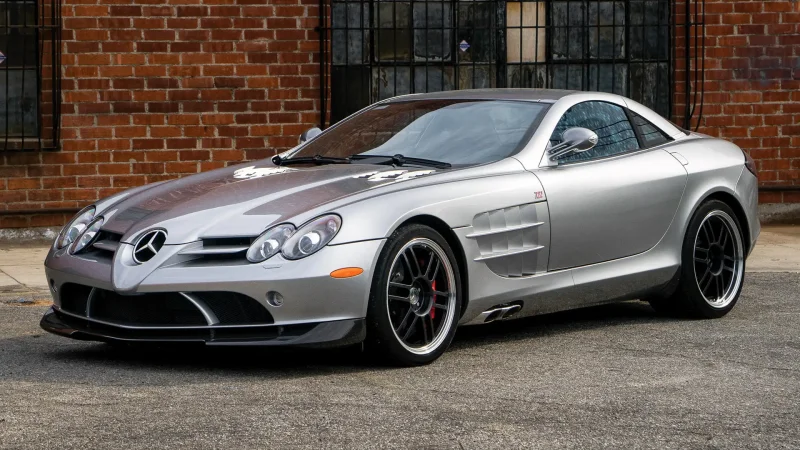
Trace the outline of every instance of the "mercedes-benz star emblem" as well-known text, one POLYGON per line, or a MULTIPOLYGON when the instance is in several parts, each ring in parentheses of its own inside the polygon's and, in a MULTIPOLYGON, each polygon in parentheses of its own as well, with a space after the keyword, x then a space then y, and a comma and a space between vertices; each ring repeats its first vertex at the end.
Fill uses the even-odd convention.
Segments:
POLYGON ((144 234, 139 238, 134 247, 133 257, 134 261, 140 264, 151 260, 163 246, 166 240, 167 235, 164 230, 153 230, 144 234))

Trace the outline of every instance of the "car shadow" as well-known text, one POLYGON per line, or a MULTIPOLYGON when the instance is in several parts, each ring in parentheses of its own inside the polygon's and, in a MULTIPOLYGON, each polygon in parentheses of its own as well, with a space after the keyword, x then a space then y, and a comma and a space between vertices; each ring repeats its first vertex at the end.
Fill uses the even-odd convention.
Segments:
MULTIPOLYGON (((222 378, 253 377, 282 379, 368 371, 405 370, 381 364, 364 356, 359 347, 328 349, 230 347, 220 348, 180 345, 113 346, 108 344, 65 340, 43 333, 36 336, 23 336, 0 340, 0 345, 11 358, 13 370, 0 374, 0 378, 45 381, 50 377, 57 382, 84 382, 89 375, 93 384, 118 383, 120 378, 140 382, 142 373, 147 372, 146 380, 158 385, 190 382, 193 377, 203 381, 209 376, 222 378)), ((625 302, 489 324, 460 328, 449 351, 456 353, 481 346, 609 327, 628 326, 634 324, 675 320, 659 316, 646 304, 639 302, 625 302)))

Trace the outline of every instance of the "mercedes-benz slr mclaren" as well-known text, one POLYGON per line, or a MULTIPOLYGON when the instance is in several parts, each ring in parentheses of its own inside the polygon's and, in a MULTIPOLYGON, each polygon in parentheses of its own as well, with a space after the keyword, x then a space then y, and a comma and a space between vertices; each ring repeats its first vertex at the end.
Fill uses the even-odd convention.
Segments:
POLYGON ((680 129, 643 105, 621 96, 603 93, 524 89, 463 91, 403 96, 379 102, 324 130, 312 129, 302 135, 300 145, 276 157, 131 189, 86 207, 62 229, 44 263, 54 302, 40 323, 45 330, 72 338, 116 342, 197 342, 212 346, 249 345, 333 346, 358 344, 399 365, 431 363, 448 348, 458 327, 633 299, 648 301, 658 312, 705 318, 723 317, 737 303, 745 277, 745 260, 758 238, 757 180, 752 159, 733 143, 680 129))

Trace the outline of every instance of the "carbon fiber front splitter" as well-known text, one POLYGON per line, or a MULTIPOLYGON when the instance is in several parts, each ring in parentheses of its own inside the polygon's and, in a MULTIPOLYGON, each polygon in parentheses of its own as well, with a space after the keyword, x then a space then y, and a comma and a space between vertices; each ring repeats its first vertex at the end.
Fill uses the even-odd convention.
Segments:
POLYGON ((97 321, 64 312, 52 306, 44 315, 40 322, 40 327, 51 333, 80 340, 110 342, 193 343, 203 343, 209 346, 278 346, 331 347, 346 346, 363 341, 366 335, 364 319, 351 319, 325 322, 284 325, 212 326, 194 327, 146 327, 97 321))

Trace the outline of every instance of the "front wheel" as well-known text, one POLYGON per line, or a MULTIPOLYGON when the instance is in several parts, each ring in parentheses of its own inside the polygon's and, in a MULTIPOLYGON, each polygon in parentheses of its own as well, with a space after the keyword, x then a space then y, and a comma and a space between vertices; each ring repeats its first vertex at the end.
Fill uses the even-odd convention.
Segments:
POLYGON ((667 298, 649 300, 656 310, 699 318, 716 318, 724 316, 734 307, 740 295, 744 280, 745 266, 743 238, 740 225, 734 212, 726 203, 716 200, 711 200, 702 204, 693 216, 684 239, 682 251, 682 263, 678 287, 674 294, 667 298))
POLYGON ((432 228, 421 225, 411 225, 397 230, 389 239, 379 258, 372 284, 367 315, 368 328, 367 341, 369 348, 388 362, 401 365, 418 365, 430 363, 443 354, 453 339, 460 314, 461 299, 459 271, 452 251, 444 238, 432 228))

